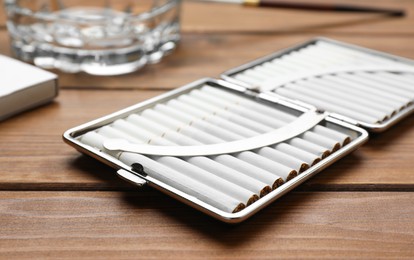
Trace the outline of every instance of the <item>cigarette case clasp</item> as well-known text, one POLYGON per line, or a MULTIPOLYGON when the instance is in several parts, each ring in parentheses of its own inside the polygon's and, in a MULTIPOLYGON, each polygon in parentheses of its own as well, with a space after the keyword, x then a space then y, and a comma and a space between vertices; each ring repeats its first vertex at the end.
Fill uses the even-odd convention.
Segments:
POLYGON ((117 175, 121 178, 137 186, 142 187, 147 184, 147 181, 141 178, 135 174, 123 169, 119 169, 117 172, 117 175))

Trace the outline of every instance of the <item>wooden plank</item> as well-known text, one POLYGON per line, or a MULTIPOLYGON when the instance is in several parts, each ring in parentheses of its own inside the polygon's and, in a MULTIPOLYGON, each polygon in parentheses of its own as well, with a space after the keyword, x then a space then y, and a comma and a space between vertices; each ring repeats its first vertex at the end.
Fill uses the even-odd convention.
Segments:
MULTIPOLYGON (((58 99, 54 103, 12 118, 0 124, 0 163, 1 167, 0 182, 0 189, 40 189, 55 190, 60 189, 77 190, 131 189, 131 186, 125 184, 114 177, 114 171, 91 158, 81 156, 73 149, 62 142, 61 135, 65 130, 80 124, 123 108, 161 93, 160 91, 124 91, 62 90, 58 99)), ((411 116, 385 133, 374 136, 369 143, 351 155, 334 164, 301 187, 301 189, 373 189, 381 190, 385 189, 400 190, 414 189, 414 177, 412 173, 414 152, 414 117, 411 116)))
POLYGON ((328 258, 412 259, 414 255, 414 222, 413 193, 360 193, 302 192, 290 193, 246 222, 236 226, 224 225, 174 200, 155 192, 128 193, 118 192, 0 192, 0 253, 3 258, 14 259, 44 259, 53 258, 70 259, 77 258, 100 259, 104 258, 141 259, 236 259, 311 258, 315 259, 328 258))
MULTIPOLYGON (((273 52, 308 40, 313 37, 318 36, 317 34, 283 35, 278 36, 264 35, 244 35, 238 34, 234 35, 218 34, 185 34, 177 51, 157 65, 150 65, 140 71, 127 75, 108 77, 100 77, 83 74, 69 74, 59 73, 61 87, 100 88, 118 89, 123 88, 152 89, 172 89, 204 77, 218 77, 224 71, 273 52)), ((410 58, 414 58, 414 36, 392 37, 386 36, 374 36, 334 35, 324 35, 335 39, 375 49, 410 58)), ((0 45, 0 53, 10 55, 8 44, 0 45)), ((6 32, 0 31, 0 42, 7 42, 6 32)))
MULTIPOLYGON (((404 0, 366 0, 362 1, 348 0, 342 0, 341 3, 355 5, 370 6, 380 8, 405 9, 408 15, 403 18, 394 18, 384 17, 380 15, 330 12, 313 12, 309 11, 266 8, 254 8, 238 6, 239 5, 201 3, 188 1, 184 2, 182 10, 182 27, 184 32, 260 32, 283 33, 294 33, 306 31, 339 33, 376 34, 388 33, 397 34, 413 34, 412 25, 414 21, 414 1, 404 0)), ((0 15, 0 27, 5 25, 6 15, 0 15)), ((320 0, 317 2, 334 3, 338 2, 334 0, 320 0)), ((0 5, 0 14, 4 14, 3 5, 0 5)), ((83 1, 82 5, 86 5, 83 1)))

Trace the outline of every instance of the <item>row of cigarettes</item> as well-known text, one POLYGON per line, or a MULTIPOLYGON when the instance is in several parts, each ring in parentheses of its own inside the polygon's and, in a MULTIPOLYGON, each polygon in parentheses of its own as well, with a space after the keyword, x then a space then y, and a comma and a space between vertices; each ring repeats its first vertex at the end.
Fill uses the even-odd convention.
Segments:
MULTIPOLYGON (((414 74, 406 73, 395 73, 383 71, 373 72, 351 71, 349 72, 340 72, 333 74, 297 80, 279 87, 273 90, 280 95, 306 102, 329 111, 334 112, 368 123, 381 123, 411 104, 414 97, 413 85, 414 79, 414 74)), ((391 67, 395 65, 401 66, 400 62, 322 41, 318 42, 261 64, 235 75, 236 79, 258 86, 271 79, 288 75, 300 74, 307 71, 322 71, 328 68, 375 66, 391 67)))
POLYGON ((281 127, 296 119, 297 116, 268 105, 260 103, 216 87, 206 85, 166 102, 157 104, 138 113, 132 114, 81 136, 79 140, 83 143, 105 152, 130 166, 138 163, 142 165, 149 176, 225 212, 238 212, 304 171, 351 141, 351 136, 337 128, 330 128, 319 124, 301 135, 281 143, 251 151, 213 156, 176 157, 166 156, 146 156, 136 153, 107 151, 102 144, 109 139, 124 139, 133 143, 144 143, 152 145, 187 146, 220 143, 243 139, 265 133, 281 127))

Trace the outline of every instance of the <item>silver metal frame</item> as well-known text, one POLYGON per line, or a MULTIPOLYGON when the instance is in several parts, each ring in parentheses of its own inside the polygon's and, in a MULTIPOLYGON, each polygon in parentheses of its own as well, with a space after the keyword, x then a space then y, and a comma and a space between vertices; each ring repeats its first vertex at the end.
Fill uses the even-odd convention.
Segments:
MULTIPOLYGON (((388 59, 400 62, 407 65, 413 66, 412 69, 405 67, 404 69, 411 72, 414 72, 414 61, 409 59, 370 49, 322 37, 318 37, 308 41, 276 52, 231 69, 226 71, 221 74, 221 78, 227 81, 244 87, 247 89, 251 89, 256 91, 260 90, 260 86, 253 86, 239 80, 233 78, 234 75, 266 62, 282 56, 288 53, 302 48, 320 41, 322 41, 341 46, 347 48, 356 50, 382 57, 388 59)), ((388 129, 410 114, 414 112, 414 100, 410 105, 400 111, 393 116, 381 123, 372 124, 357 120, 335 113, 331 113, 332 117, 360 126, 371 132, 382 132, 388 129)), ((276 96, 278 99, 282 99, 298 104, 303 104, 302 102, 290 99, 281 95, 279 95, 271 91, 266 91, 267 94, 276 96)), ((374 67, 365 69, 372 70, 377 70, 380 68, 374 67)), ((399 68, 387 68, 391 71, 394 71, 399 68)), ((301 79, 300 74, 297 79, 301 79)))
POLYGON ((229 223, 238 223, 243 221, 250 217, 254 214, 328 166, 334 162, 348 154, 368 140, 368 133, 363 129, 343 121, 333 118, 328 113, 322 122, 328 124, 333 124, 337 126, 355 132, 355 137, 351 143, 340 149, 296 177, 284 184, 256 202, 237 213, 229 213, 218 209, 149 176, 142 172, 139 172, 111 156, 94 148, 80 142, 77 137, 87 132, 111 123, 116 120, 151 107, 155 104, 166 101, 206 84, 232 91, 237 94, 248 97, 259 102, 271 103, 271 104, 292 110, 299 114, 304 113, 313 108, 305 104, 301 104, 293 103, 261 93, 252 92, 248 89, 242 86, 235 85, 225 81, 205 78, 194 82, 177 89, 103 117, 81 125, 68 130, 63 134, 64 141, 78 150, 116 169, 119 176, 124 179, 138 186, 141 186, 146 184, 183 202, 219 220, 229 223))

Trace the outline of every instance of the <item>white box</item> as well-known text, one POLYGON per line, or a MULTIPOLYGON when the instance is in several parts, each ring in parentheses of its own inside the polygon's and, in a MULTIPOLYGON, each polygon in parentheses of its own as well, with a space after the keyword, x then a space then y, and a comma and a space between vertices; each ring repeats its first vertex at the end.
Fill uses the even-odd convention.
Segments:
POLYGON ((57 75, 9 57, 0 55, 0 121, 24 111, 52 101, 58 94, 57 75))

